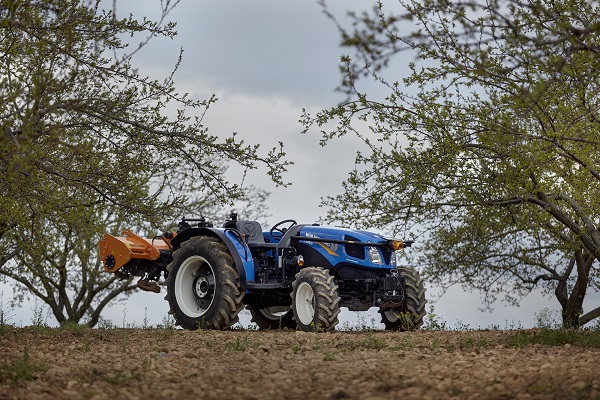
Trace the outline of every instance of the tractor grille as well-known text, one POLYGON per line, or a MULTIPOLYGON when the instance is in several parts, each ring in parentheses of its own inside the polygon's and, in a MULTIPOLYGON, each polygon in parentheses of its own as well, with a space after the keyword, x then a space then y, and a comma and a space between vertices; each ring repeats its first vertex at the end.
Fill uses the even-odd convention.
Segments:
POLYGON ((388 247, 380 247, 380 249, 382 253, 385 264, 387 264, 389 265, 391 261, 392 250, 388 247))
MULTIPOLYGON (((344 246, 346 254, 351 257, 352 257, 363 260, 365 259, 365 247, 361 245, 347 244, 344 245, 344 246)), ((359 240, 358 239, 351 236, 346 235, 343 240, 351 241, 355 241, 359 242, 359 240)))

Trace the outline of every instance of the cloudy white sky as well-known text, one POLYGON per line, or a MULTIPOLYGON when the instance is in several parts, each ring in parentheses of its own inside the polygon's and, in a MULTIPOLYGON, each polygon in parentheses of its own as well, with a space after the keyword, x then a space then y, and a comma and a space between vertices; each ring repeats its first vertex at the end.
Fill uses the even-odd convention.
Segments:
MULTIPOLYGON (((339 48, 339 37, 335 26, 324 14, 315 0, 182 0, 168 18, 177 22, 178 36, 173 40, 156 40, 137 57, 140 72, 162 77, 166 76, 176 60, 180 47, 184 49, 183 62, 175 78, 178 89, 200 99, 214 94, 220 99, 204 119, 211 133, 227 135, 234 131, 250 143, 260 143, 265 150, 282 140, 290 159, 296 163, 285 177, 294 184, 288 188, 275 188, 262 171, 255 171, 247 177, 245 183, 262 187, 272 192, 269 204, 270 224, 290 217, 301 223, 313 223, 326 213, 319 205, 321 197, 341 192, 341 183, 353 166, 357 141, 351 138, 341 139, 324 148, 319 147, 319 133, 314 131, 302 136, 299 121, 303 107, 313 112, 332 106, 343 98, 334 90, 340 81, 339 60, 345 50, 339 48)), ((493 313, 483 313, 478 310, 482 303, 480 294, 465 294, 461 288, 453 288, 434 304, 436 313, 451 327, 462 325, 485 327, 495 324, 503 328, 521 325, 527 328, 534 325, 536 312, 543 308, 557 309, 554 298, 543 299, 539 294, 530 296, 517 308, 498 303, 493 313)), ((141 325, 146 317, 148 324, 160 324, 169 310, 163 294, 135 293, 126 303, 117 303, 105 310, 104 317, 120 327, 123 323, 141 325)), ((131 6, 137 16, 155 17, 159 7, 159 0, 118 1, 118 14, 123 17, 131 6)), ((329 8, 342 18, 347 9, 359 10, 374 3, 360 0, 328 0, 329 8)), ((343 311, 341 321, 380 320, 373 308, 369 313, 354 313, 343 311)), ((31 324, 31 310, 24 309, 13 312, 12 323, 31 324)), ((434 288, 429 288, 429 298, 439 291, 434 288)), ((240 180, 241 176, 233 174, 231 178, 240 180)), ((242 321, 247 323, 249 318, 243 315, 242 321)))

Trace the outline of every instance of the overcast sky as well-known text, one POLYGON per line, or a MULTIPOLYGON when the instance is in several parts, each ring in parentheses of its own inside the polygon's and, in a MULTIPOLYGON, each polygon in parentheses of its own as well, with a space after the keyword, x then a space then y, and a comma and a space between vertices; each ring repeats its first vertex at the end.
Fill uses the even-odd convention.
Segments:
MULTIPOLYGON (((270 224, 290 217, 301 223, 313 223, 326 213, 319 206, 321 197, 341 192, 341 183, 353 166, 358 140, 351 138, 337 140, 324 149, 319 146, 319 134, 315 131, 302 136, 299 121, 303 107, 313 112, 335 105, 344 97, 334 91, 340 81, 339 60, 346 50, 339 48, 339 37, 335 26, 323 13, 316 1, 310 0, 183 0, 170 15, 170 19, 177 22, 179 35, 173 40, 156 40, 138 56, 137 61, 141 73, 165 77, 175 62, 180 48, 184 48, 183 62, 175 78, 178 89, 200 99, 216 94, 220 101, 210 109, 205 121, 211 133, 227 135, 234 131, 249 143, 260 143, 265 151, 283 140, 289 158, 295 162, 285 177, 294 184, 288 188, 274 188, 262 170, 254 172, 246 178, 246 183, 262 187, 272 192, 269 204, 270 224)), ((493 314, 478 311, 482 303, 480 294, 465 294, 460 287, 448 292, 435 306, 435 312, 452 327, 463 324, 473 327, 485 327, 495 324, 502 328, 520 325, 533 327, 535 313, 545 307, 556 309, 556 300, 535 295, 526 298, 519 309, 498 303, 493 314)), ((141 325, 146 317, 151 325, 161 323, 169 310, 163 294, 135 293, 126 304, 117 304, 105 310, 103 315, 119 327, 123 322, 141 325)), ((157 0, 118 2, 118 16, 124 17, 128 11, 125 6, 135 8, 135 15, 155 17, 159 8, 157 0)), ((328 0, 328 6, 341 18, 350 7, 358 10, 375 2, 352 0, 328 0)), ((352 323, 359 319, 380 321, 376 309, 368 313, 352 313, 343 310, 342 320, 352 323)), ((31 321, 27 313, 20 312, 13 317, 13 322, 28 325, 31 321)), ((435 288, 429 288, 430 295, 437 292, 435 288)), ((234 174, 232 179, 242 179, 234 174)))

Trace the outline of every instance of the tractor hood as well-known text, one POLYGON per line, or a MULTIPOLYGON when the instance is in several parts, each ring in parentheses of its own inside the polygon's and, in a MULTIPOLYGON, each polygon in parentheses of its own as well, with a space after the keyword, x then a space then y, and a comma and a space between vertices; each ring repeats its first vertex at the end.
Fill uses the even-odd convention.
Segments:
POLYGON ((378 234, 366 231, 331 227, 326 227, 311 225, 304 225, 295 234, 288 238, 296 244, 293 244, 306 261, 306 265, 324 266, 329 265, 335 268, 344 268, 349 266, 376 269, 394 269, 396 265, 394 251, 411 244, 396 240, 389 240, 378 234))
POLYGON ((360 242, 371 242, 375 243, 386 242, 388 240, 381 235, 366 231, 343 228, 332 227, 314 226, 311 225, 302 227, 299 235, 304 236, 315 237, 325 239, 350 240, 360 242))

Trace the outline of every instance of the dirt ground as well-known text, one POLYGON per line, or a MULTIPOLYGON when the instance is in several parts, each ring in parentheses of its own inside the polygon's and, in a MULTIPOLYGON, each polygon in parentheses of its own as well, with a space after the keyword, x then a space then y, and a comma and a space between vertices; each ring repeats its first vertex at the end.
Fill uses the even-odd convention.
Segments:
POLYGON ((170 329, 79 329, 19 328, 5 327, 0 333, 0 399, 329 399, 600 399, 600 349, 570 345, 556 346, 528 345, 520 347, 508 341, 514 331, 480 331, 352 332, 310 333, 291 331, 186 331, 170 329))

